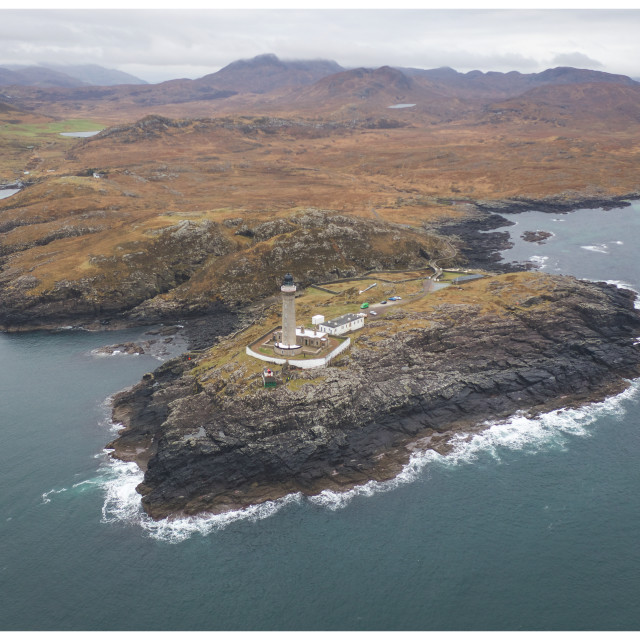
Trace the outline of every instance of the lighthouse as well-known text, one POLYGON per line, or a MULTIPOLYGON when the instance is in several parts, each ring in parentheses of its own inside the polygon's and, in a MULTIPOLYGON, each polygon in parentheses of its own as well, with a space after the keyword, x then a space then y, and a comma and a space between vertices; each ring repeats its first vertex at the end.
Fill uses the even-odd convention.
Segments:
POLYGON ((297 347, 296 332, 295 303, 295 294, 297 289, 294 283, 293 277, 290 273, 286 273, 281 287, 282 297, 282 328, 281 347, 292 349, 297 347))

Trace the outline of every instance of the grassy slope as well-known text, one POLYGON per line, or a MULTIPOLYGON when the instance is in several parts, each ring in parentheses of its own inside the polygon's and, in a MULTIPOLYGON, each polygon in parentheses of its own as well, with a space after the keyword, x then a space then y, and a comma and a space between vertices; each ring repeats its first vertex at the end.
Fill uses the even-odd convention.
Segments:
POLYGON ((242 303, 274 292, 281 269, 302 273, 306 282, 339 273, 394 267, 394 255, 405 255, 398 267, 408 268, 407 255, 418 256, 421 247, 430 257, 445 249, 436 236, 423 234, 423 226, 466 214, 464 200, 518 196, 540 197, 569 192, 589 194, 620 194, 640 188, 635 169, 640 151, 640 126, 628 122, 623 129, 584 131, 580 123, 513 119, 496 123, 489 118, 434 124, 418 113, 401 114, 406 127, 383 129, 296 116, 293 121, 245 116, 175 121, 151 117, 132 125, 120 125, 93 140, 74 140, 58 136, 58 129, 100 128, 99 122, 72 120, 58 122, 31 114, 5 112, 0 144, 13 151, 2 156, 0 175, 18 177, 28 165, 34 184, 0 205, 0 249, 4 257, 2 280, 9 289, 16 278, 26 274, 36 280, 26 295, 49 293, 62 280, 80 283, 81 296, 106 299, 141 276, 147 282, 138 290, 136 302, 161 294, 161 303, 219 298, 242 303), (340 232, 323 236, 321 222, 314 229, 289 229, 267 238, 251 237, 252 230, 268 222, 297 219, 309 209, 327 210, 361 220, 363 232, 351 241, 340 232), (191 233, 180 241, 176 229, 189 222, 191 233), (207 244, 192 252, 193 241, 203 235, 207 244), (105 175, 99 181, 89 176, 94 169, 105 175), (404 227, 373 228, 386 222, 404 227))
MULTIPOLYGON (((430 326, 436 316, 439 322, 454 324, 471 312, 495 316, 512 314, 525 307, 543 313, 548 302, 543 297, 559 284, 546 274, 524 272, 491 277, 472 282, 459 287, 451 286, 433 293, 406 299, 402 305, 396 307, 383 317, 366 319, 364 328, 351 335, 354 349, 361 343, 367 349, 378 349, 377 344, 392 335, 430 326)), ((265 363, 246 355, 245 347, 280 323, 280 305, 276 303, 266 309, 259 321, 245 331, 223 340, 200 357, 197 365, 191 372, 199 385, 223 397, 230 393, 246 394, 261 387, 260 376, 265 363)), ((359 311, 359 300, 347 301, 344 295, 334 296, 308 288, 296 301, 296 318, 302 324, 318 313, 333 318, 347 312, 359 311)), ((324 376, 323 369, 291 372, 293 385, 287 384, 293 392, 305 383, 318 383, 324 376)), ((274 365, 278 372, 282 366, 274 365)))

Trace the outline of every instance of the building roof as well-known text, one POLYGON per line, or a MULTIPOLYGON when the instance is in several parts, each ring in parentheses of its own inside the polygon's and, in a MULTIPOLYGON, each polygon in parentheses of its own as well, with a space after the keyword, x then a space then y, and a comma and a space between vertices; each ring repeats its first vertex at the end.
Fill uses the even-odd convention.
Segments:
POLYGON ((452 284, 456 284, 470 281, 482 278, 485 276, 481 274, 473 274, 471 275, 460 276, 452 280, 452 284))
POLYGON ((322 332, 316 332, 318 331, 297 327, 296 330, 296 335, 298 336, 314 338, 326 339, 326 335, 322 332))
POLYGON ((329 321, 322 322, 321 326, 327 326, 333 328, 339 327, 349 323, 350 322, 355 321, 362 317, 360 314, 349 313, 329 321))

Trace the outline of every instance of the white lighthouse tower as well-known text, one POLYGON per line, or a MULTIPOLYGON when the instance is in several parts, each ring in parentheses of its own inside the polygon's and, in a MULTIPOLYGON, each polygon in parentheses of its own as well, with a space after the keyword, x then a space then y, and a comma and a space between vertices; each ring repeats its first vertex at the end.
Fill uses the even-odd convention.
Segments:
POLYGON ((296 335, 295 300, 295 295, 297 288, 294 283, 292 274, 287 273, 281 286, 282 298, 282 334, 281 345, 290 348, 297 346, 296 335))
POLYGON ((287 273, 281 286, 282 298, 282 327, 281 331, 275 333, 277 337, 274 346, 274 350, 276 354, 288 356, 293 356, 302 349, 301 345, 297 339, 297 333, 295 311, 295 295, 297 288, 294 283, 292 274, 287 273))

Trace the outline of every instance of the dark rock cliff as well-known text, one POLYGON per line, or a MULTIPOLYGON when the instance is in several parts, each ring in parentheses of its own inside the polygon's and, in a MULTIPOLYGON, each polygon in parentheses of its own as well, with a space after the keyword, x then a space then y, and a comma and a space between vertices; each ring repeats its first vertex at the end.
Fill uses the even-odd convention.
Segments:
POLYGON ((447 451, 447 437, 456 430, 478 428, 483 421, 508 416, 519 410, 535 412, 597 400, 623 389, 631 378, 640 375, 640 314, 633 307, 634 294, 603 283, 582 282, 570 277, 521 274, 543 286, 524 288, 515 274, 488 279, 481 285, 485 299, 477 304, 441 303, 428 311, 401 310, 366 325, 349 352, 329 368, 295 373, 296 385, 282 384, 275 390, 253 387, 236 374, 230 364, 204 372, 200 363, 185 356, 168 363, 114 400, 113 416, 126 426, 111 446, 116 457, 137 461, 145 471, 144 482, 138 487, 145 510, 154 518, 207 511, 219 512, 269 500, 298 490, 310 495, 327 488, 343 490, 371 479, 387 479, 397 474, 415 446, 447 451), (500 303, 485 304, 487 298, 500 303))

